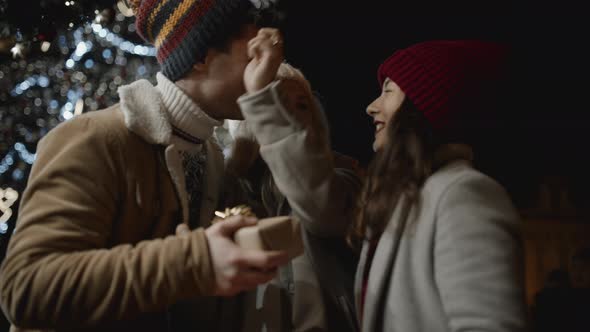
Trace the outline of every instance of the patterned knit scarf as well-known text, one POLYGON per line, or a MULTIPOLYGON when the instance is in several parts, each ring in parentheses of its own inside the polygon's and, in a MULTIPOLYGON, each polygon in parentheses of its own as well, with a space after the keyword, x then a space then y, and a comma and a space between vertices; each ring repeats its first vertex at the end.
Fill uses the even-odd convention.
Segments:
POLYGON ((173 131, 176 136, 196 145, 201 145, 202 147, 200 151, 181 150, 182 162, 185 178, 185 189, 188 195, 189 211, 189 224, 193 227, 198 227, 200 224, 200 208, 203 191, 203 183, 207 157, 206 146, 203 141, 188 134, 173 126, 173 131))

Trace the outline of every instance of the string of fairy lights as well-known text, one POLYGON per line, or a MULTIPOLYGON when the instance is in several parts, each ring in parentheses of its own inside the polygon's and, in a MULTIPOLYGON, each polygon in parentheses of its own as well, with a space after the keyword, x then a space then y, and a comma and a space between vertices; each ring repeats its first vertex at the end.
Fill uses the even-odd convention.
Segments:
MULTIPOLYGON (((156 53, 155 48, 132 43, 117 35, 107 29, 96 23, 88 24, 96 36, 105 40, 125 52, 136 55, 155 57, 156 53)), ((35 159, 35 154, 28 151, 23 143, 18 142, 14 146, 0 161, 0 174, 4 173, 9 170, 14 161, 15 152, 17 152, 21 159, 31 166, 35 159)), ((93 47, 92 41, 81 41, 83 28, 79 28, 74 32, 74 36, 79 40, 75 50, 70 57, 65 63, 65 68, 72 69, 93 47)), ((11 92, 12 97, 21 95, 29 89, 36 86, 43 88, 47 88, 50 84, 50 80, 47 76, 39 75, 32 75, 22 82, 18 83, 11 92)), ((65 121, 82 112, 75 111, 80 107, 76 107, 79 96, 74 92, 68 95, 69 102, 64 105, 61 109, 61 115, 65 121)), ((93 67, 93 60, 87 59, 85 65, 87 69, 93 67)), ((108 58, 111 56, 110 50, 103 51, 103 57, 108 58)), ((146 69, 143 67, 139 69, 140 74, 145 74, 146 69)))

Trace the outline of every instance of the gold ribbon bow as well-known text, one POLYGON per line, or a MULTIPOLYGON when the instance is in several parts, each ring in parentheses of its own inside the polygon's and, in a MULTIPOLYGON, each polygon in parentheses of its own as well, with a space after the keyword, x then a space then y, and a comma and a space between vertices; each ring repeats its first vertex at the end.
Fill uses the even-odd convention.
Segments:
POLYGON ((252 211, 251 207, 250 207, 246 205, 239 205, 231 208, 227 208, 223 211, 215 211, 215 215, 216 217, 214 221, 212 222, 217 222, 222 221, 232 216, 235 216, 240 215, 246 217, 256 217, 255 213, 252 211))

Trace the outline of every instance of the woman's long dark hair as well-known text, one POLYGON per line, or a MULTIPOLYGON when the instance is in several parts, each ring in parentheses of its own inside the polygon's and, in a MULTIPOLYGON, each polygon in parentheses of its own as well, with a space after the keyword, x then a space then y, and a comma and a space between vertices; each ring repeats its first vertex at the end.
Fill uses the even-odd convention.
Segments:
POLYGON ((420 191, 426 180, 433 172, 433 155, 439 145, 424 114, 417 109, 407 97, 398 111, 392 118, 386 128, 387 139, 385 144, 376 153, 375 157, 369 166, 357 208, 356 216, 349 235, 349 243, 356 248, 363 239, 376 240, 380 237, 388 223, 395 209, 401 208, 401 215, 403 220, 407 219, 413 206, 420 204, 420 191), (366 232, 370 227, 371 233, 366 232))

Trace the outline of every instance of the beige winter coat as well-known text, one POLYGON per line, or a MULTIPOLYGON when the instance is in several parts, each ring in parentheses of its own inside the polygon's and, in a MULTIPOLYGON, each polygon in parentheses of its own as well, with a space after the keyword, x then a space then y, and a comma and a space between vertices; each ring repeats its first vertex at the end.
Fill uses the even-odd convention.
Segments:
MULTIPOLYGON (((211 294, 214 278, 206 239, 202 229, 187 237, 173 237, 176 224, 187 220, 187 195, 178 195, 184 181, 180 158, 174 146, 168 144, 171 132, 155 88, 148 81, 139 81, 121 90, 121 103, 109 109, 82 115, 60 125, 40 141, 37 155, 22 202, 16 228, 0 272, 1 305, 11 322, 20 328, 41 329, 52 327, 57 330, 112 331, 165 331, 169 323, 168 306, 176 302, 211 294)), ((208 154, 201 214, 201 221, 211 221, 217 202, 223 159, 217 144, 207 141, 208 154)), ((208 317, 210 306, 202 306, 193 314, 208 317)))

